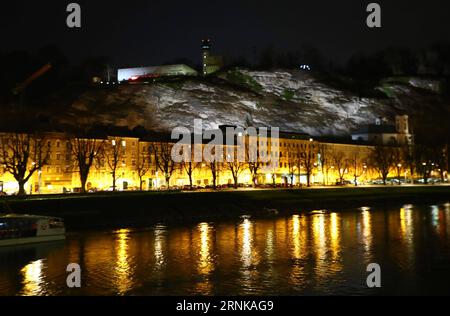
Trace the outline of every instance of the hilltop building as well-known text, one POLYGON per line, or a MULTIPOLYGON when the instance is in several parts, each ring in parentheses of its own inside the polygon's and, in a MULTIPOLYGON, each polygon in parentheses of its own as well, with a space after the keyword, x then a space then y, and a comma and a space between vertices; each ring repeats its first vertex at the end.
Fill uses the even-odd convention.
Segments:
POLYGON ((118 82, 127 81, 134 81, 144 79, 158 78, 162 77, 181 76, 197 76, 198 72, 190 67, 184 64, 178 64, 174 65, 169 65, 146 67, 130 68, 122 69, 118 69, 118 82))
POLYGON ((352 133, 352 141, 361 141, 376 144, 380 144, 384 145, 393 144, 402 145, 409 144, 413 144, 414 140, 413 134, 411 133, 409 125, 409 117, 406 115, 396 116, 395 122, 396 121, 395 125, 389 124, 384 123, 382 119, 377 119, 375 124, 371 124, 364 126, 358 130, 352 133))
POLYGON ((210 39, 206 39, 202 41, 201 49, 202 53, 202 60, 203 76, 207 76, 208 75, 216 72, 223 68, 224 64, 223 57, 221 56, 212 56, 211 53, 211 43, 210 39))

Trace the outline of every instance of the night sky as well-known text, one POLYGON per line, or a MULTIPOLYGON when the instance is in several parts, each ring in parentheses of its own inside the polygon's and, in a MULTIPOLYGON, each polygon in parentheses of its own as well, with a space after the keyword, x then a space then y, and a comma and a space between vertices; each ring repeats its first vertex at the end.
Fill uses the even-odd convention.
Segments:
POLYGON ((264 1, 245 0, 165 1, 147 0, 111 1, 99 0, 77 1, 82 7, 82 29, 70 29, 66 27, 66 5, 72 1, 41 1, 5 0, 0 4, 0 51, 25 50, 34 51, 48 44, 58 45, 73 63, 86 57, 97 56, 109 56, 116 66, 158 64, 180 58, 187 58, 197 63, 199 59, 200 40, 205 37, 213 39, 213 53, 228 56, 246 55, 249 59, 253 54, 270 46, 280 52, 292 51, 306 45, 318 48, 328 58, 338 61, 344 61, 355 52, 370 52, 390 46, 424 47, 436 41, 448 41, 450 37, 449 0, 404 0, 376 1, 354 0, 327 1, 281 0, 264 1), (370 1, 382 4, 382 29, 367 29, 365 8, 370 1))

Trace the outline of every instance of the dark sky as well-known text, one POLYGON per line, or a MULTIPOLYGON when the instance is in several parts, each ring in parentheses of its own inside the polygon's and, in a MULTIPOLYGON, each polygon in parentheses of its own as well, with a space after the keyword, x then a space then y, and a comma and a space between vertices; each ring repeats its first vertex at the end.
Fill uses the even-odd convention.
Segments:
POLYGON ((109 55, 116 65, 152 65, 183 57, 198 62, 200 41, 204 36, 213 39, 214 53, 232 56, 245 55, 250 56, 254 46, 259 50, 272 46, 280 52, 294 50, 304 45, 315 46, 327 57, 341 62, 357 51, 373 51, 389 46, 424 47, 435 41, 448 41, 450 37, 450 5, 448 0, 393 0, 385 1, 347 0, 270 0, 187 0, 181 1, 139 0, 117 1, 93 0, 86 1, 6 0, 0 3, 0 51, 22 50, 35 50, 48 44, 57 44, 73 62, 88 56, 109 55), (382 4, 382 28, 377 30, 368 29, 365 23, 367 14, 364 9, 370 1, 382 4), (71 29, 66 28, 66 5, 71 2, 78 2, 82 7, 82 29, 71 29))

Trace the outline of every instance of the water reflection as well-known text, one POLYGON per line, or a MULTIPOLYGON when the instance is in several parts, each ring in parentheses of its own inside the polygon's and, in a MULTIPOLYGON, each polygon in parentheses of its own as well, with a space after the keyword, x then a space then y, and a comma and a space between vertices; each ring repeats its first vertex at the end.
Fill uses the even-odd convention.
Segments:
POLYGON ((340 258, 340 252, 341 234, 340 219, 340 215, 337 213, 332 213, 330 216, 330 239, 332 258, 336 263, 339 258, 340 258))
POLYGON ((211 295, 213 291, 212 284, 209 277, 212 272, 213 272, 214 268, 213 245, 213 236, 214 232, 212 227, 207 223, 202 223, 198 225, 197 229, 200 236, 199 252, 199 256, 197 264, 197 272, 200 277, 200 281, 196 285, 196 294, 207 295, 211 295))
POLYGON ((132 265, 130 263, 130 251, 129 247, 130 237, 130 229, 123 229, 116 232, 116 263, 115 272, 116 276, 115 281, 115 286, 118 290, 118 294, 122 295, 127 293, 128 291, 132 289, 134 284, 133 277, 132 265))
POLYGON ((373 241, 372 228, 372 215, 370 211, 366 210, 362 212, 362 223, 361 227, 362 227, 361 231, 362 241, 364 249, 366 261, 366 263, 371 263, 372 261, 372 245, 373 241))
POLYGON ((308 241, 307 236, 308 232, 307 217, 305 216, 294 215, 291 220, 291 256, 293 260, 291 272, 290 277, 290 282, 298 289, 304 288, 306 284, 307 280, 306 279, 307 273, 305 270, 305 261, 308 255, 308 241))
POLYGON ((302 253, 301 249, 301 245, 300 228, 301 228, 300 223, 300 216, 296 215, 294 215, 292 219, 292 238, 293 250, 292 257, 295 259, 301 259, 301 253, 302 253))
POLYGON ((45 285, 43 273, 43 268, 44 264, 43 260, 39 260, 32 262, 21 269, 21 274, 23 279, 22 283, 23 287, 20 295, 27 296, 32 296, 41 295, 44 291, 44 285, 45 285))
POLYGON ((401 236, 404 242, 409 245, 412 245, 413 241, 414 233, 413 216, 413 212, 412 208, 401 208, 400 211, 400 222, 401 236))
POLYGON ((253 240, 253 236, 252 232, 253 224, 249 219, 245 219, 240 228, 240 235, 241 251, 241 255, 242 265, 244 269, 250 268, 254 263, 254 257, 253 253, 254 249, 252 246, 253 240))
POLYGON ((435 273, 433 268, 438 260, 441 268, 436 270, 439 275, 431 279, 429 289, 433 289, 436 282, 441 282, 440 289, 449 289, 445 294, 450 294, 450 286, 442 281, 450 278, 450 250, 448 246, 450 227, 450 204, 423 208, 409 206, 385 211, 368 208, 344 212, 318 212, 262 220, 247 218, 231 223, 202 223, 180 227, 169 227, 160 225, 145 231, 123 229, 109 233, 95 233, 71 235, 61 248, 55 248, 39 257, 35 257, 35 251, 18 254, 12 252, 0 253, 0 294, 40 295, 52 293, 108 295, 113 294, 128 295, 132 294, 151 295, 249 295, 341 294, 345 293, 366 294, 363 278, 368 261, 390 267, 386 280, 391 277, 409 286, 383 289, 386 293, 400 291, 405 288, 411 291, 423 289, 428 275, 435 273), (85 286, 77 292, 68 292, 65 286, 65 266, 74 260, 79 261, 82 267, 85 286), (415 271, 423 271, 417 284, 415 271))
POLYGON ((162 225, 160 225, 155 227, 154 232, 154 255, 155 259, 154 270, 158 270, 162 269, 165 265, 164 246, 165 248, 165 237, 166 227, 162 225))
POLYGON ((238 232, 238 243, 240 247, 241 280, 240 281, 243 287, 243 294, 254 294, 257 290, 258 286, 256 284, 257 279, 259 275, 257 268, 259 261, 259 257, 258 253, 257 248, 254 243, 254 224, 250 219, 245 219, 240 226, 238 232))

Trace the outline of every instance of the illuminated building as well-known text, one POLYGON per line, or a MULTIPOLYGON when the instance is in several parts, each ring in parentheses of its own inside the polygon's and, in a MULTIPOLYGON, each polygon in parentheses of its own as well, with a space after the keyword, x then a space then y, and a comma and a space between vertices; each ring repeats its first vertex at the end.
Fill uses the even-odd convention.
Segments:
POLYGON ((174 65, 164 65, 148 67, 128 68, 122 69, 118 69, 118 82, 127 81, 133 81, 149 79, 162 77, 181 76, 196 76, 198 75, 197 71, 188 66, 184 64, 178 64, 174 65))
POLYGON ((396 144, 402 145, 409 144, 413 144, 414 140, 409 127, 409 119, 407 115, 400 116, 396 116, 396 121, 395 125, 387 124, 383 123, 381 119, 377 119, 376 123, 365 126, 358 130, 352 133, 352 139, 355 141, 361 141, 374 143, 387 145, 391 143, 396 144))
MULTIPOLYGON (((307 184, 308 172, 311 185, 335 185, 341 174, 346 181, 353 181, 354 177, 351 164, 347 163, 339 168, 332 156, 337 152, 343 152, 346 162, 353 156, 358 156, 360 172, 357 180, 362 183, 379 178, 379 174, 367 166, 370 154, 375 147, 366 145, 333 143, 311 139, 308 135, 292 133, 280 133, 280 139, 275 142, 270 138, 259 136, 257 140, 258 146, 265 146, 266 150, 263 154, 276 161, 276 164, 259 162, 260 166, 255 180, 247 165, 238 176, 239 184, 249 186, 254 185, 270 185, 295 186, 307 184), (305 156, 309 156, 310 164, 309 173, 305 161, 305 156)), ((155 158, 150 152, 151 148, 162 143, 153 139, 141 139, 137 137, 130 137, 113 136, 95 140, 105 144, 121 146, 121 152, 116 170, 116 191, 135 190, 154 190, 166 189, 168 186, 182 188, 190 184, 189 177, 185 169, 177 165, 170 179, 170 183, 166 183, 165 175, 156 165, 155 158), (148 168, 140 178, 138 167, 142 162, 144 155, 148 160, 148 168)), ((63 133, 46 133, 45 138, 50 148, 49 157, 46 165, 32 175, 25 187, 27 193, 38 194, 48 194, 80 191, 81 185, 79 174, 75 164, 69 136, 63 133)), ((113 191, 112 171, 104 156, 96 160, 90 170, 86 186, 87 191, 113 191)), ((207 187, 214 183, 208 163, 202 163, 195 168, 192 175, 193 185, 197 187, 207 187)), ((232 186, 235 182, 226 162, 218 163, 217 186, 232 186)), ((0 182, 2 190, 10 194, 18 192, 18 185, 14 178, 0 166, 0 182)), ((396 171, 392 169, 392 175, 396 176, 396 171)))
POLYGON ((202 63, 203 75, 206 76, 210 74, 214 73, 218 71, 222 68, 224 64, 222 56, 212 56, 211 53, 211 43, 210 39, 204 39, 202 42, 201 48, 202 54, 202 63))

